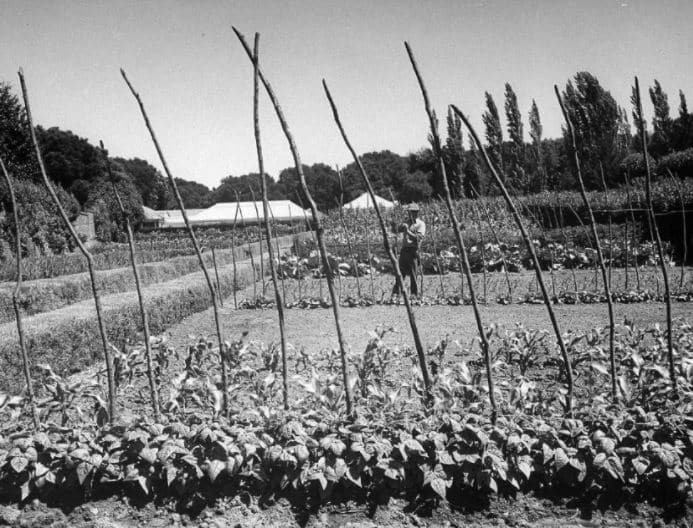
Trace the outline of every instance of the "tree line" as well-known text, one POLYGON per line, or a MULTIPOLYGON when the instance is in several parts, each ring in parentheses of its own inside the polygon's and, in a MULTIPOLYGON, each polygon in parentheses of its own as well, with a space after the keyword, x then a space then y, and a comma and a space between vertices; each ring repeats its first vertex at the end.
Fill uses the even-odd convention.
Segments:
MULTIPOLYGON (((483 115, 484 132, 489 154, 506 178, 505 184, 516 194, 573 189, 576 185, 568 156, 566 131, 561 138, 544 138, 539 107, 533 99, 525 120, 512 85, 505 83, 503 107, 505 127, 501 125, 501 111, 490 93, 486 91, 483 115)), ((618 186, 628 170, 635 178, 642 173, 644 166, 639 137, 632 130, 630 116, 636 131, 641 116, 620 106, 593 74, 579 71, 564 87, 563 97, 575 129, 587 187, 618 186)), ((61 199, 70 215, 75 216, 81 211, 94 211, 98 239, 106 241, 124 241, 124 229, 107 174, 105 154, 85 139, 57 127, 45 129, 39 126, 37 131, 49 176, 57 185, 61 199)), ((9 84, 0 82, 0 153, 15 180, 22 225, 27 238, 23 243, 27 252, 59 252, 70 248, 70 243, 41 183, 29 136, 23 107, 9 84)), ((402 202, 425 201, 442 197, 443 191, 429 137, 428 144, 417 151, 402 155, 387 150, 365 153, 361 160, 378 194, 402 202)), ((655 80, 649 92, 653 110, 648 150, 658 171, 684 176, 693 174, 693 116, 689 114, 685 94, 678 90, 678 113, 673 118, 668 96, 659 82, 655 80)), ((111 157, 120 196, 135 228, 143 219, 143 206, 155 209, 173 209, 175 203, 168 184, 160 172, 146 160, 111 157)), ((471 141, 463 135, 459 118, 450 113, 445 118, 446 139, 441 147, 453 197, 471 197, 497 193, 471 141)), ((325 211, 351 200, 365 191, 356 165, 352 163, 340 169, 323 163, 303 166, 307 183, 319 208, 325 211)), ((260 190, 260 176, 256 173, 226 176, 214 189, 193 181, 177 180, 186 208, 205 208, 215 203, 258 198, 260 190)), ((269 199, 289 199, 306 207, 295 169, 287 168, 268 180, 269 199)), ((0 184, 0 231, 5 235, 0 243, 0 256, 8 253, 12 237, 10 221, 7 190, 0 184)))

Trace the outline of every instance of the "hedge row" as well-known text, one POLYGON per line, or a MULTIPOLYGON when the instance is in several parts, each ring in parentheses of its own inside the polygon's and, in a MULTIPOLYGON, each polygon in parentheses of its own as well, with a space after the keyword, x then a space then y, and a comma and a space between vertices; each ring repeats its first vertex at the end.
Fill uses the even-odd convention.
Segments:
MULTIPOLYGON (((49 363, 56 372, 62 375, 78 372, 91 363, 94 350, 101 356, 98 329, 92 300, 88 299, 64 308, 26 318, 24 322, 28 353, 33 365, 44 363, 49 363)), ((166 282, 152 285, 143 290, 150 319, 150 328, 153 334, 158 334, 192 314, 205 310, 211 306, 209 291, 201 271, 166 282)), ((111 295, 102 299, 109 341, 117 345, 135 337, 142 329, 137 294, 133 291, 111 295)), ((0 324, 0 391, 17 392, 23 388, 23 381, 15 322, 0 324)), ((221 294, 225 297, 233 294, 233 265, 219 267, 221 294)), ((250 262, 246 260, 237 263, 237 288, 242 288, 251 283, 253 275, 250 262)), ((285 237, 284 244, 292 242, 292 237, 285 237)))
MULTIPOLYGON (((24 282, 20 291, 20 306, 24 315, 32 315, 58 309, 93 297, 88 272, 51 279, 43 279, 24 282)), ((139 265, 140 276, 144 286, 160 283, 184 276, 200 269, 197 256, 193 255, 139 265)), ((131 291, 135 290, 134 277, 130 267, 96 272, 98 290, 104 295, 131 291)), ((12 303, 12 295, 15 283, 0 284, 0 323, 14 321, 15 316, 12 303)), ((218 266, 226 266, 232 263, 234 251, 238 261, 248 259, 248 245, 234 249, 220 250, 216 252, 218 266)), ((280 247, 284 248, 292 246, 294 238, 289 236, 279 238, 280 247)), ((204 256, 207 267, 212 270, 212 256, 210 252, 204 252, 204 256)), ((259 242, 249 244, 254 257, 259 255, 259 242)), ((308 235, 299 235, 299 238, 308 235)))

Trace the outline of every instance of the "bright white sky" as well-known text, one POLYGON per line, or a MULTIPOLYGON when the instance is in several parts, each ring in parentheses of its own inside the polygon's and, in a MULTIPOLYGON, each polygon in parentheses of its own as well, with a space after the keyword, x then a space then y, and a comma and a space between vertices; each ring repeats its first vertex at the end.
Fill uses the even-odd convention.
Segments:
MULTIPOLYGON (((102 138, 112 155, 144 158, 161 168, 135 102, 119 75, 121 65, 142 96, 173 174, 215 187, 224 176, 258 171, 252 127, 252 68, 230 27, 235 24, 251 42, 255 31, 261 32, 260 62, 281 101, 304 163, 346 164, 351 161, 334 124, 319 81, 324 77, 332 90, 351 140, 360 153, 387 148, 403 155, 426 145, 427 122, 418 88, 403 46, 404 39, 411 43, 438 113, 443 118, 447 103, 456 103, 480 128, 484 91, 489 90, 502 110, 504 82, 513 84, 525 121, 532 97, 536 99, 548 138, 560 134, 560 112, 553 93, 554 82, 561 86, 578 70, 592 71, 621 104, 630 110, 629 97, 634 74, 639 74, 643 88, 659 78, 676 112, 680 87, 693 102, 693 71, 691 67, 693 2, 689 0, 304 0, 250 1, 0 0, 0 79, 17 85, 17 67, 24 67, 36 121, 44 126, 60 126, 96 143, 102 138)), ((265 167, 272 176, 292 164, 288 147, 265 96, 261 108, 265 167)))

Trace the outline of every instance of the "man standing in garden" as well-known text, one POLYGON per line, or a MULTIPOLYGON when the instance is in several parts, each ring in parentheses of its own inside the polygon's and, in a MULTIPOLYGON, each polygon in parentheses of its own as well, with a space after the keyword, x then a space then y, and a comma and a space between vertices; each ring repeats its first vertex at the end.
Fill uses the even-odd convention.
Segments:
MULTIPOLYGON (((408 213, 408 222, 399 225, 397 231, 403 234, 403 239, 399 259, 399 267, 404 281, 408 277, 410 277, 410 290, 413 298, 418 297, 418 293, 417 273, 419 261, 419 257, 418 252, 421 241, 425 235, 426 225, 418 216, 419 212, 419 207, 415 202, 405 207, 408 213)), ((392 298, 400 295, 399 285, 396 280, 392 292, 392 298)))

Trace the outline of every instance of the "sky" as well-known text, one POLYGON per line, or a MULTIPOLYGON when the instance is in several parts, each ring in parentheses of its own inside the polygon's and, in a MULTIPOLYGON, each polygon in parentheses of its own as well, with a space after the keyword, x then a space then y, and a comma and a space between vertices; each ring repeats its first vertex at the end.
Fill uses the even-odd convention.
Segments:
MULTIPOLYGON (((450 102, 459 106, 480 132, 485 90, 491 93, 502 111, 504 83, 513 85, 526 123, 532 99, 537 100, 546 138, 561 134, 561 116, 552 85, 562 86, 578 71, 591 71, 622 105, 630 110, 629 98, 634 75, 638 75, 643 89, 658 79, 669 96, 672 113, 677 111, 679 88, 693 98, 693 71, 691 67, 693 2, 686 0, 285 0, 270 1, 208 0, 0 0, 0 79, 18 88, 17 69, 23 67, 36 124, 69 130, 95 144, 102 139, 112 156, 143 158, 162 169, 136 103, 119 74, 122 67, 141 96, 173 175, 215 187, 224 176, 258 172, 253 129, 252 66, 231 29, 235 25, 251 43, 255 32, 260 32, 260 63, 281 104, 304 164, 321 162, 343 166, 352 161, 338 133, 320 82, 326 79, 350 138, 358 153, 388 149, 403 155, 426 146, 428 127, 420 92, 402 43, 410 42, 433 104, 442 119, 450 102)), ((260 112, 265 169, 273 177, 292 164, 291 152, 267 97, 262 93, 260 112)), ((647 100, 646 116, 652 112, 647 100)))

